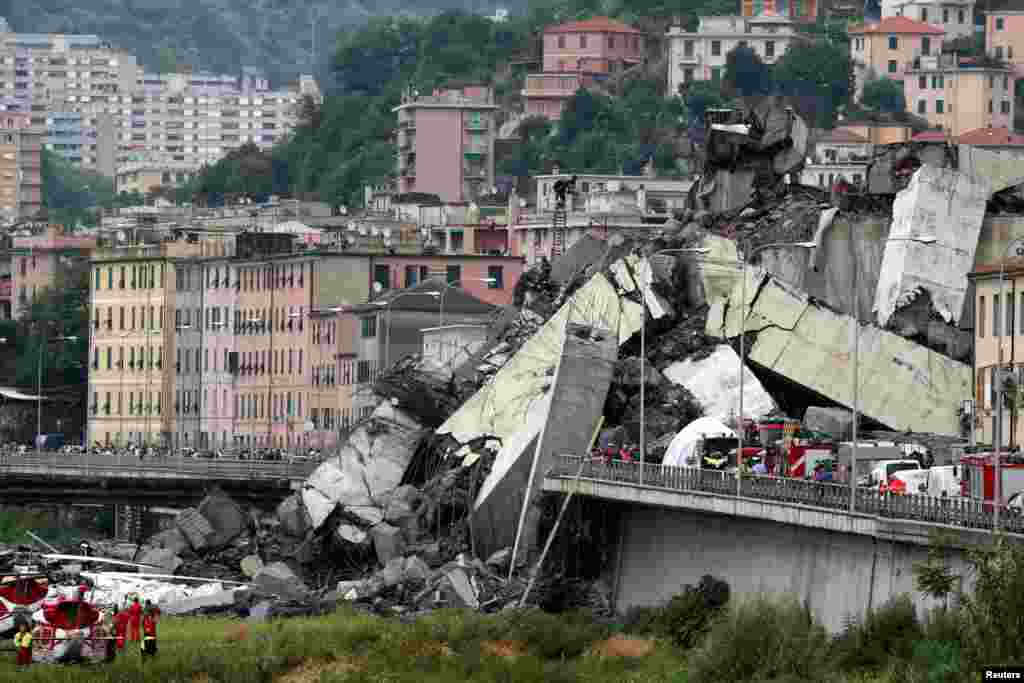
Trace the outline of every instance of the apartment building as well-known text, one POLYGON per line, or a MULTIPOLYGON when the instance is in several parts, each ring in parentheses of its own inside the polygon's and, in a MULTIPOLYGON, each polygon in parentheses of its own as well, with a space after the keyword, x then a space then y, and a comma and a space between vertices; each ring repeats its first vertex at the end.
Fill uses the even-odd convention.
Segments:
POLYGON ((944 29, 946 40, 971 37, 975 36, 975 0, 882 0, 882 18, 901 16, 944 29))
POLYGON ((915 66, 915 60, 940 54, 945 33, 944 29, 903 16, 883 18, 879 23, 852 27, 849 31, 856 86, 856 97, 861 96, 865 82, 870 78, 888 78, 902 81, 904 73, 915 66))
POLYGON ((723 76, 728 53, 739 47, 750 47, 765 63, 774 64, 798 36, 793 21, 785 17, 769 14, 748 17, 738 16, 712 17, 701 17, 697 32, 688 32, 679 26, 673 26, 668 30, 669 80, 669 92, 679 93, 682 86, 693 81, 705 81, 720 82, 723 76))
POLYGON ((95 35, 23 34, 10 32, 5 21, 0 32, 0 112, 15 111, 32 115, 32 125, 49 129, 47 144, 54 152, 113 177, 119 164, 142 161, 169 169, 183 163, 191 172, 249 141, 267 149, 295 126, 297 100, 306 94, 320 99, 320 90, 314 78, 303 74, 295 84, 272 90, 260 71, 246 67, 240 76, 203 73, 144 74, 134 57, 107 44, 95 35))
POLYGON ((800 178, 802 184, 828 189, 841 180, 854 186, 861 185, 867 177, 867 166, 873 147, 866 137, 845 128, 837 128, 824 132, 815 138, 810 160, 805 166, 800 178))
POLYGON ((818 0, 741 0, 741 13, 743 17, 781 16, 802 22, 813 22, 817 18, 819 10, 818 0))
POLYGON ((195 173, 194 167, 187 161, 165 163, 145 162, 129 162, 121 164, 117 169, 115 177, 115 188, 118 193, 122 192, 146 194, 156 187, 174 187, 188 182, 195 173))
POLYGON ((542 38, 542 72, 527 75, 523 95, 526 102, 526 113, 530 116, 541 116, 554 120, 559 119, 565 104, 579 89, 589 87, 642 61, 645 48, 645 37, 640 30, 607 17, 595 17, 590 19, 565 23, 545 28, 542 38))
POLYGON ((508 306, 512 304, 514 288, 526 266, 525 259, 521 257, 478 254, 414 255, 379 255, 374 261, 374 282, 380 285, 380 291, 394 291, 416 287, 431 279, 442 279, 449 285, 455 285, 467 295, 491 305, 508 306))
POLYGON ((0 222, 9 222, 15 219, 34 216, 42 207, 41 149, 43 133, 40 129, 31 125, 31 115, 25 113, 0 111, 0 222))
POLYGON ((1010 68, 980 65, 953 55, 943 55, 939 57, 921 58, 904 73, 904 88, 908 109, 927 120, 932 126, 940 128, 952 137, 957 137, 969 131, 982 128, 1012 128, 1015 102, 1014 92, 1016 76, 1010 68))
POLYGON ((419 96, 415 91, 403 96, 401 104, 394 109, 398 116, 397 163, 399 193, 434 193, 445 203, 468 202, 488 192, 494 184, 494 141, 497 133, 495 117, 500 108, 494 103, 493 91, 487 86, 468 86, 438 89, 430 95, 419 96))
POLYGON ((72 259, 88 259, 95 248, 97 240, 95 236, 66 234, 63 225, 49 225, 35 234, 11 237, 10 264, 11 277, 12 317, 19 318, 36 297, 49 288, 58 285, 61 274, 67 273, 72 259))
POLYGON ((1011 64, 1019 77, 1024 77, 1024 5, 1014 0, 990 0, 985 7, 985 53, 994 58, 1011 64))
POLYGON ((496 307, 478 299, 459 287, 447 288, 443 280, 429 280, 411 288, 391 291, 366 303, 345 309, 339 316, 349 320, 348 328, 356 332, 352 345, 352 370, 346 370, 344 376, 351 395, 352 410, 356 419, 366 417, 377 403, 371 388, 382 368, 404 357, 421 354, 422 348, 422 330, 440 325, 468 324, 487 325, 496 311, 496 307), (440 317, 442 294, 444 297, 443 322, 440 317))

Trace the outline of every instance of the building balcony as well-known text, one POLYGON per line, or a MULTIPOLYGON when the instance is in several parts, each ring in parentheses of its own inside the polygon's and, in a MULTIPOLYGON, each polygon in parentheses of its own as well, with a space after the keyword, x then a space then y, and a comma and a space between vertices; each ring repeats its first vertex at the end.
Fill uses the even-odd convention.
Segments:
POLYGON ((694 65, 698 65, 701 63, 701 59, 698 55, 694 54, 687 55, 685 54, 679 57, 679 63, 685 65, 689 66, 694 65))

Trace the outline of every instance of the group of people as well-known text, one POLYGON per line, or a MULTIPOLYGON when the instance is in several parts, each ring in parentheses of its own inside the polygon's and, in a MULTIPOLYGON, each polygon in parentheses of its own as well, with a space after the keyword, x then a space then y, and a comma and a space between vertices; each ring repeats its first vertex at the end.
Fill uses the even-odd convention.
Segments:
POLYGON ((146 600, 144 605, 140 603, 140 599, 136 595, 127 609, 115 610, 112 616, 116 641, 117 650, 123 650, 127 641, 140 643, 140 650, 143 656, 154 656, 157 651, 157 626, 160 616, 160 610, 150 600, 146 600))
MULTIPOLYGON (((112 615, 115 644, 118 651, 123 651, 127 641, 138 642, 140 646, 140 651, 143 658, 156 655, 157 649, 157 626, 160 616, 160 610, 147 599, 143 605, 136 595, 128 607, 119 610, 115 609, 112 615)), ((33 639, 30 623, 21 620, 14 638, 17 666, 22 668, 30 666, 32 662, 32 645, 33 639)))

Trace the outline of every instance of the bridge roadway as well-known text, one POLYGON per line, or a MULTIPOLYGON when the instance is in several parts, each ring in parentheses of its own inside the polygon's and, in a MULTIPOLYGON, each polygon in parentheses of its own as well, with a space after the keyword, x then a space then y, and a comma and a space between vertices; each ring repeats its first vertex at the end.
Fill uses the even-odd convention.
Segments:
POLYGON ((317 462, 290 462, 258 460, 200 459, 166 456, 148 456, 143 459, 125 456, 87 455, 69 455, 57 453, 0 456, 0 500, 16 503, 46 502, 113 503, 128 505, 179 504, 190 505, 200 501, 208 487, 218 486, 236 498, 265 504, 281 500, 298 488, 317 466, 317 462))
MULTIPOLYGON (((743 476, 738 497, 735 475, 714 471, 646 464, 641 485, 640 464, 617 462, 607 463, 577 456, 559 456, 543 481, 543 490, 589 496, 626 503, 748 518, 926 545, 934 528, 951 530, 963 542, 970 544, 991 536, 994 515, 977 500, 955 498, 940 498, 923 495, 883 495, 873 488, 858 488, 855 511, 850 513, 850 487, 846 485, 758 475, 743 476)), ((1000 517, 1000 530, 1010 535, 1024 534, 1024 516, 1006 513, 1000 517)))

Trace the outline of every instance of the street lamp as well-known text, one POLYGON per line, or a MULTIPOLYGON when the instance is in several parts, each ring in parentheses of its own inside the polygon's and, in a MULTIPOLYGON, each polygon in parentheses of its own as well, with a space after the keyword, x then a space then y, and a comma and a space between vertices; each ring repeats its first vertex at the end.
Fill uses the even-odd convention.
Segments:
MULTIPOLYGON (((859 418, 859 335, 860 317, 859 268, 852 239, 850 243, 853 257, 852 261, 854 273, 853 283, 851 336, 853 365, 852 371, 853 379, 853 409, 851 431, 852 442, 849 474, 850 496, 849 510, 852 515, 856 510, 856 496, 857 486, 856 467, 858 458, 859 418)), ((937 241, 937 237, 930 235, 888 238, 883 242, 915 242, 923 244, 931 244, 937 241)))
MULTIPOLYGON (((1024 256, 1024 239, 1015 239, 1008 244, 1000 263, 999 290, 998 303, 994 316, 994 320, 1001 321, 997 338, 998 348, 997 365, 996 402, 998 433, 993 428, 993 433, 995 445, 994 452, 994 479, 993 496, 994 506, 993 531, 999 529, 1002 488, 1001 483, 1001 451, 1004 427, 1003 412, 1003 393, 1002 388, 1004 379, 1003 358, 1003 340, 1004 332, 1012 337, 1012 330, 1005 329, 1011 321, 1013 317, 1003 315, 1006 309, 1013 310, 1004 303, 1005 287, 1005 265, 1011 251, 1015 251, 1017 255, 1024 256)), ((1013 357, 1010 361, 1012 366, 1013 357)))
POLYGON ((640 290, 643 313, 643 319, 641 324, 640 379, 640 467, 639 484, 643 484, 646 459, 645 386, 646 352, 646 335, 645 331, 647 319, 647 313, 646 294, 647 280, 646 276, 650 267, 649 259, 659 255, 666 255, 675 253, 696 254, 707 254, 711 250, 707 248, 681 248, 679 249, 667 249, 658 251, 641 260, 640 290))
POLYGON ((410 291, 406 292, 401 292, 390 298, 387 302, 381 301, 371 302, 372 305, 380 306, 384 307, 386 315, 385 344, 385 368, 390 367, 390 329, 391 317, 390 306, 397 300, 405 296, 412 296, 416 295, 429 296, 435 299, 440 299, 443 305, 443 294, 436 291, 410 291))
MULTIPOLYGON (((41 406, 42 398, 41 393, 43 350, 47 346, 45 336, 39 345, 39 349, 37 369, 37 420, 36 445, 37 455, 41 450, 41 406)), ((51 341, 77 341, 78 337, 73 335, 69 336, 59 335, 51 341)))
POLYGON ((449 289, 460 285, 467 280, 470 281, 481 282, 491 284, 498 282, 496 278, 489 277, 487 278, 470 278, 457 280, 446 284, 442 289, 440 293, 439 323, 439 327, 444 327, 444 301, 445 295, 449 289))

